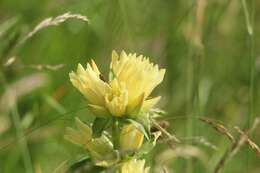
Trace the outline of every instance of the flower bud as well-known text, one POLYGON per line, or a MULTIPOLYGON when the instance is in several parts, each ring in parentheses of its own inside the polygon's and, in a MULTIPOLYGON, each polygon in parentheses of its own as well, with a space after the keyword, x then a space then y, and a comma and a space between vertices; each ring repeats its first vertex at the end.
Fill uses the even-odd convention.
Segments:
POLYGON ((118 169, 117 173, 148 173, 149 171, 149 167, 146 167, 145 169, 145 160, 137 160, 133 159, 135 160, 131 160, 127 162, 123 163, 119 170, 118 169))
POLYGON ((143 142, 143 140, 144 136, 142 132, 136 128, 137 127, 132 124, 126 124, 128 125, 124 125, 121 131, 120 136, 120 141, 119 139, 120 145, 120 149, 123 151, 134 151, 140 148, 143 142))
POLYGON ((103 134, 100 138, 96 138, 91 140, 87 145, 86 143, 86 147, 90 154, 95 164, 95 165, 103 167, 109 167, 119 161, 119 152, 113 149, 113 145, 109 139, 105 136, 103 134))
POLYGON ((71 128, 67 128, 65 135, 65 138, 71 142, 75 144, 77 144, 87 149, 90 154, 91 158, 95 164, 95 165, 103 167, 109 167, 115 164, 119 161, 119 155, 118 151, 114 150, 112 142, 104 135, 98 138, 93 138, 92 133, 93 133, 91 127, 90 127, 79 120, 81 119, 75 118, 76 129, 71 128))

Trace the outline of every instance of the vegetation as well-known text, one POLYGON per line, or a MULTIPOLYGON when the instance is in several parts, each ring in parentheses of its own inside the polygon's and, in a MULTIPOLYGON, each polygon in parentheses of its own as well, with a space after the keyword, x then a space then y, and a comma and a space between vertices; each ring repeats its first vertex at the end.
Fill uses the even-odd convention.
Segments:
MULTIPOLYGON (((134 163, 141 165, 140 172, 148 172, 169 173, 182 172, 191 173, 214 172, 228 173, 232 172, 243 173, 256 173, 260 172, 259 163, 259 131, 260 93, 258 89, 260 85, 258 77, 260 71, 258 46, 260 42, 259 2, 252 0, 197 0, 186 2, 180 0, 166 1, 145 0, 141 1, 134 0, 124 1, 115 0, 105 1, 99 0, 49 1, 28 1, 2 0, 0 4, 0 130, 0 172, 8 173, 17 172, 35 173, 48 172, 104 172, 103 167, 93 164, 86 149, 77 146, 64 139, 66 128, 82 123, 95 126, 96 138, 105 126, 102 120, 95 124, 96 114, 88 107, 89 103, 70 82, 69 73, 76 68, 79 63, 84 66, 93 59, 98 66, 101 74, 108 74, 112 50, 141 54, 150 57, 150 61, 166 69, 164 79, 150 96, 161 96, 160 102, 150 111, 157 115, 150 121, 151 129, 140 130, 145 137, 155 132, 162 132, 153 149, 147 153, 138 156, 140 162, 134 160, 124 165, 121 170, 138 170, 134 163)), ((109 75, 104 75, 104 80, 109 81, 109 75)), ((127 131, 133 127, 126 127, 121 129, 127 131)), ((140 123, 130 119, 128 123, 140 123)), ((149 141, 144 137, 144 142, 149 141)))

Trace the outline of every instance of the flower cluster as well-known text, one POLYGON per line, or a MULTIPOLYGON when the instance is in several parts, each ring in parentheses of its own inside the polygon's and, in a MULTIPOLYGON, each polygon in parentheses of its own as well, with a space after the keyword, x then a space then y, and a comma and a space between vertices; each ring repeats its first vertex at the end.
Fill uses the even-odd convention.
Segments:
POLYGON ((69 76, 72 83, 87 99, 89 102, 88 107, 98 116, 105 116, 110 115, 119 117, 128 115, 131 116, 136 116, 139 112, 148 110, 159 101, 160 97, 148 99, 148 97, 156 86, 162 82, 165 73, 165 69, 159 69, 157 65, 151 64, 148 58, 134 54, 126 54, 123 50, 119 56, 114 50, 112 53, 112 61, 110 67, 113 78, 109 82, 105 82, 98 68, 93 60, 92 60, 90 64, 88 62, 86 69, 80 64, 79 64, 76 72, 71 72, 69 76))
POLYGON ((110 69, 109 80, 106 81, 100 72, 97 66, 93 60, 87 64, 85 69, 80 63, 77 69, 69 74, 70 80, 75 87, 84 95, 88 102, 88 108, 97 116, 92 126, 88 126, 76 118, 76 129, 71 128, 67 128, 65 138, 76 144, 80 145, 87 150, 92 161, 97 166, 102 167, 107 169, 112 167, 116 168, 116 173, 148 173, 149 169, 144 167, 145 160, 137 160, 140 156, 142 148, 153 147, 157 138, 161 134, 152 134, 149 129, 150 125, 150 109, 159 101, 160 96, 152 98, 148 97, 157 85, 161 83, 164 77, 165 69, 159 69, 158 65, 152 63, 144 55, 126 54, 123 50, 120 55, 113 51, 110 69), (109 128, 104 129, 105 126, 109 128))

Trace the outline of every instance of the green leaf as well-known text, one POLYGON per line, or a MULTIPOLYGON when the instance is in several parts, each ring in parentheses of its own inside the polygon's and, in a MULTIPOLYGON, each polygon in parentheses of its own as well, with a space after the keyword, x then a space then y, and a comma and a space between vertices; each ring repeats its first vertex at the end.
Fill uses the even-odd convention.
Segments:
POLYGON ((125 121, 127 121, 133 124, 136 128, 142 132, 147 140, 150 140, 150 136, 149 135, 145 129, 145 127, 143 126, 144 125, 132 119, 128 119, 125 121))
POLYGON ((147 154, 153 149, 155 145, 154 146, 153 142, 149 142, 151 141, 148 142, 144 144, 143 145, 139 150, 138 154, 137 152, 137 157, 141 157, 147 154))
POLYGON ((156 133, 152 133, 152 137, 153 136, 151 140, 143 144, 141 148, 140 148, 138 153, 137 154, 138 157, 141 157, 147 154, 156 146, 156 142, 159 137, 161 134, 161 132, 154 132, 156 133))
POLYGON ((81 173, 87 172, 96 173, 101 173, 104 169, 105 168, 99 167, 94 165, 92 161, 89 157, 85 157, 83 158, 79 160, 78 160, 71 165, 68 171, 68 172, 72 173, 76 172, 81 173))
POLYGON ((99 137, 101 136, 103 131, 108 127, 111 122, 111 119, 109 118, 100 118, 98 117, 94 120, 92 128, 93 133, 93 137, 99 137))
POLYGON ((73 172, 81 168, 82 167, 83 167, 88 164, 92 163, 90 158, 87 156, 84 157, 77 160, 73 163, 71 164, 69 168, 69 172, 73 172))

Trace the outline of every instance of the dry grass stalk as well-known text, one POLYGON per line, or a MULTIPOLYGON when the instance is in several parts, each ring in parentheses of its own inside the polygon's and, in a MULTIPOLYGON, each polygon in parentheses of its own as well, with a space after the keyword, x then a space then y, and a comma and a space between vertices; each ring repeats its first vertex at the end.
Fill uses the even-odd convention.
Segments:
POLYGON ((180 140, 174 135, 170 133, 162 127, 160 126, 162 125, 158 124, 155 120, 153 120, 151 121, 154 126, 160 131, 163 132, 161 133, 168 137, 169 141, 168 139, 169 142, 172 141, 176 143, 180 143, 180 140))
POLYGON ((218 150, 217 146, 208 141, 205 137, 201 136, 193 136, 195 137, 181 139, 182 141, 186 140, 184 141, 190 141, 194 144, 200 144, 205 146, 214 150, 218 150))
POLYGON ((15 56, 11 56, 13 57, 8 58, 3 65, 5 67, 7 67, 11 65, 16 61, 16 57, 15 56))
POLYGON ((78 14, 74 14, 70 12, 66 12, 68 13, 65 13, 56 17, 50 17, 45 19, 41 22, 30 32, 22 39, 21 43, 24 43, 27 39, 31 38, 34 34, 43 29, 50 26, 56 26, 64 22, 69 19, 73 19, 72 18, 81 20, 87 22, 89 22, 88 18, 85 16, 78 14))
POLYGON ((259 118, 256 118, 251 128, 245 132, 241 133, 243 134, 239 136, 241 137, 233 143, 232 144, 227 150, 221 158, 215 167, 214 172, 214 173, 218 173, 224 166, 226 162, 232 158, 239 150, 242 145, 246 142, 247 142, 248 138, 249 137, 247 137, 249 133, 253 132, 258 125, 260 121, 259 122, 259 118))
POLYGON ((201 46, 202 44, 202 36, 203 28, 202 28, 203 26, 205 14, 206 2, 206 0, 197 0, 196 17, 195 34, 195 42, 199 45, 201 46))
POLYGON ((218 150, 217 146, 211 143, 203 137, 201 137, 198 139, 198 143, 203 144, 203 145, 208 147, 214 150, 218 150))
POLYGON ((14 18, 9 19, 4 22, 0 24, 0 38, 2 37, 7 33, 8 33, 10 29, 11 29, 16 25, 19 20, 18 19, 20 18, 16 17, 12 17, 14 18))
POLYGON ((233 143, 235 142, 235 139, 234 138, 228 130, 222 123, 215 120, 203 117, 200 117, 199 120, 201 120, 201 121, 206 123, 212 127, 218 132, 224 135, 225 136, 233 143))
POLYGON ((176 146, 173 148, 167 149, 161 152, 157 156, 155 159, 156 165, 154 166, 161 168, 163 167, 161 166, 167 166, 169 163, 169 165, 176 159, 181 158, 188 159, 192 158, 196 158, 202 163, 206 166, 207 165, 208 157, 205 152, 198 147, 191 145, 178 145, 180 146, 176 146))
POLYGON ((244 137, 246 141, 245 141, 249 146, 250 147, 255 151, 256 151, 256 152, 260 157, 260 149, 257 144, 252 141, 245 132, 240 129, 240 128, 236 126, 237 127, 234 127, 241 136, 241 138, 244 137))
POLYGON ((7 87, 7 88, 4 92, 0 97, 0 112, 5 112, 11 108, 18 98, 27 94, 34 90, 43 86, 47 83, 48 79, 46 75, 42 73, 37 73, 30 75, 22 78, 7 87))
POLYGON ((50 70, 55 71, 60 69, 64 67, 66 65, 62 64, 51 65, 47 64, 46 65, 42 64, 33 64, 31 65, 24 65, 25 68, 31 68, 37 70, 50 70))

